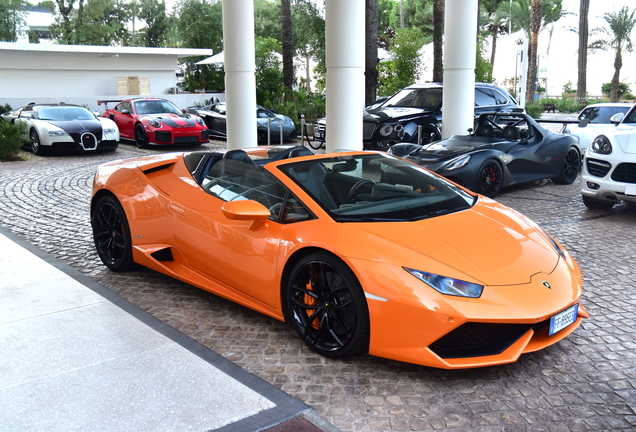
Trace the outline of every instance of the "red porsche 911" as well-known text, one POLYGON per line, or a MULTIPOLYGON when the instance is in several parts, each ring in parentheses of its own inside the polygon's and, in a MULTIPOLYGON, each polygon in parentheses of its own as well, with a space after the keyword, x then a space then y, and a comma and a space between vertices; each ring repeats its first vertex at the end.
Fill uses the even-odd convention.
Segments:
POLYGON ((105 111, 101 116, 112 119, 117 125, 122 139, 133 140, 139 148, 145 148, 151 145, 199 145, 207 142, 209 133, 206 124, 199 116, 185 113, 169 100, 157 98, 137 98, 120 101, 98 101, 99 105, 117 102, 114 108, 105 111))

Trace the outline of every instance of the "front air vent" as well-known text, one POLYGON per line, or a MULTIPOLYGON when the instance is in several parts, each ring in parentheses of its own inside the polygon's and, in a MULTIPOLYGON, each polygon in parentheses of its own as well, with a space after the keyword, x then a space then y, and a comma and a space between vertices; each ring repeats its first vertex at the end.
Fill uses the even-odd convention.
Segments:
POLYGON ((610 163, 605 161, 594 159, 586 159, 586 164, 589 174, 598 177, 605 177, 608 173, 612 167, 610 163))
POLYGON ((636 163, 620 163, 615 169, 612 174, 611 179, 617 182, 636 184, 636 163))

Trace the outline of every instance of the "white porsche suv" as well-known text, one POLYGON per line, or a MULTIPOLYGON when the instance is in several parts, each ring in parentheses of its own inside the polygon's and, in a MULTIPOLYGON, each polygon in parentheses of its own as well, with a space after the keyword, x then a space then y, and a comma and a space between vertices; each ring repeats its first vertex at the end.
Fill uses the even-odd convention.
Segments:
POLYGON ((597 136, 589 145, 584 159, 581 184, 583 202, 588 208, 601 209, 610 209, 613 205, 623 201, 636 202, 636 106, 630 109, 621 120, 619 114, 614 115, 610 121, 618 124, 615 129, 597 136))

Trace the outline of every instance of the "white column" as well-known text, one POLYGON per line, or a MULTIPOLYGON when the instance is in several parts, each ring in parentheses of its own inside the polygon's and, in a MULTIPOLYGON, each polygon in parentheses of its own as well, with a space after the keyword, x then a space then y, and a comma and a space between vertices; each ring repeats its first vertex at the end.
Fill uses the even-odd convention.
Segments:
POLYGON ((476 54, 476 41, 478 0, 445 0, 444 79, 442 129, 442 137, 446 138, 456 134, 466 135, 468 129, 474 127, 474 94, 476 54))
POLYGON ((233 149, 257 146, 256 109, 255 56, 254 23, 254 9, 253 0, 223 0, 222 4, 225 71, 225 93, 227 113, 227 149, 233 149))
POLYGON ((326 149, 328 153, 339 149, 362 150, 362 123, 365 91, 364 60, 365 17, 364 0, 326 0, 326 12, 325 16, 326 32, 326 110, 327 138, 326 149))

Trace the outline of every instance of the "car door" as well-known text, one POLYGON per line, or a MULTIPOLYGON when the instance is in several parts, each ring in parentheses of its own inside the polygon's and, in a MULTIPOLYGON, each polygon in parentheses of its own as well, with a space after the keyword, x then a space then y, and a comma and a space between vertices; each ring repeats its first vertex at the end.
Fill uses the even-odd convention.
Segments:
POLYGON ((175 243, 190 265, 231 287, 270 306, 275 306, 277 299, 277 290, 273 289, 279 276, 277 269, 280 239, 285 225, 274 220, 287 192, 283 185, 270 174, 264 172, 257 167, 244 162, 226 163, 223 159, 214 166, 201 184, 205 191, 199 191, 186 202, 172 202, 167 206, 175 243), (231 220, 223 214, 222 205, 230 201, 244 201, 253 198, 272 210, 273 216, 267 222, 248 220, 231 220))
POLYGON ((124 101, 115 106, 113 110, 112 109, 108 117, 115 122, 119 129, 121 138, 134 139, 134 132, 135 118, 133 115, 133 111, 132 104, 128 101, 124 101))

